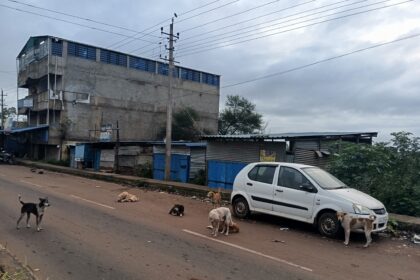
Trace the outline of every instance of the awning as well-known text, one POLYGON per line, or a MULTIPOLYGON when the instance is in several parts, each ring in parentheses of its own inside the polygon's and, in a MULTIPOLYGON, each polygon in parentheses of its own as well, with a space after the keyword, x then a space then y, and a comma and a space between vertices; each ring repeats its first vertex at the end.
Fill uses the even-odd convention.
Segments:
POLYGON ((48 129, 49 125, 39 125, 41 126, 36 126, 21 128, 16 128, 9 130, 0 130, 0 133, 9 134, 21 133, 26 132, 34 131, 39 130, 48 129))

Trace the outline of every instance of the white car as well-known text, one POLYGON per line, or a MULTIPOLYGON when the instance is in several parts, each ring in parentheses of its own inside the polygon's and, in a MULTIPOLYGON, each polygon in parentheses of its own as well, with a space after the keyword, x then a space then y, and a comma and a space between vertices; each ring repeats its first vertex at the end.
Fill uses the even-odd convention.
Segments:
POLYGON ((388 222, 388 214, 383 204, 374 198, 360 191, 349 187, 329 173, 317 167, 299 164, 278 162, 259 162, 249 164, 240 171, 234 181, 231 199, 234 215, 240 218, 245 218, 252 212, 258 212, 292 219, 316 225, 321 234, 332 237, 339 231, 340 225, 335 212, 343 212, 350 213, 356 217, 365 217, 372 214, 376 216, 373 232, 385 230, 388 222))

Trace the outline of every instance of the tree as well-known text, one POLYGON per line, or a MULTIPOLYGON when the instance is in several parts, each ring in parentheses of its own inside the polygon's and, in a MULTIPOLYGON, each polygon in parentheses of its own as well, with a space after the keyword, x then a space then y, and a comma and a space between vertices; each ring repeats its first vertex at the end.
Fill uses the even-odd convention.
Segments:
POLYGON ((246 134, 257 133, 261 131, 263 127, 262 115, 256 112, 255 113, 256 105, 252 103, 245 98, 238 95, 228 95, 227 100, 225 104, 225 109, 221 113, 219 117, 219 134, 223 135, 232 134, 246 134))
POLYGON ((383 202, 389 212, 408 215, 420 216, 420 139, 407 132, 392 133, 391 143, 377 143, 373 145, 347 144, 343 145, 338 156, 334 156, 330 163, 329 170, 335 175, 348 185, 368 193, 383 202))
MULTIPOLYGON (((173 114, 172 131, 172 140, 198 141, 200 135, 208 133, 206 129, 200 129, 198 122, 201 120, 197 111, 190 107, 186 107, 179 110, 173 114)), ((162 128, 162 129, 159 135, 162 138, 164 138, 166 133, 166 128, 162 128)))
MULTIPOLYGON (((16 109, 15 107, 12 107, 8 108, 3 108, 4 112, 0 112, 0 120, 3 120, 4 122, 5 123, 8 117, 12 117, 16 115, 17 113, 16 109)), ((0 126, 1 124, 3 122, 0 122, 0 126)))

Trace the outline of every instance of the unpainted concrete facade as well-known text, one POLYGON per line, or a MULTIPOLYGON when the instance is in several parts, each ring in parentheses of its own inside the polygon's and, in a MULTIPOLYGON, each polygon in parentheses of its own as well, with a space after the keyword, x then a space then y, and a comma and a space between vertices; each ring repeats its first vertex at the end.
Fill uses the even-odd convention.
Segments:
MULTIPOLYGON (((146 60, 153 70, 134 69, 131 59, 141 59, 127 54, 119 53, 100 48, 48 36, 41 37, 31 37, 17 58, 19 66, 18 87, 28 88, 28 96, 18 102, 18 113, 27 115, 29 125, 49 124, 49 139, 43 156, 59 159, 62 148, 68 143, 97 140, 101 126, 108 124, 115 128, 118 121, 120 141, 163 140, 156 137, 165 128, 168 93, 168 75, 159 70, 166 66, 161 62, 146 60), (110 54, 120 59, 104 62, 103 57, 110 54), (89 59, 86 51, 87 47, 91 51, 89 59), (80 46, 75 54, 75 45, 80 46), (68 51, 70 45, 73 51, 68 51)), ((200 119, 197 126, 213 133, 217 133, 217 125, 220 88, 219 89, 220 76, 183 68, 177 66, 173 84, 173 112, 188 106, 198 112, 200 119), (195 80, 191 80, 181 73, 190 73, 195 80), (212 78, 211 83, 203 78, 212 78)), ((116 141, 114 129, 112 140, 116 141)), ((42 155, 34 156, 41 159, 42 155)))

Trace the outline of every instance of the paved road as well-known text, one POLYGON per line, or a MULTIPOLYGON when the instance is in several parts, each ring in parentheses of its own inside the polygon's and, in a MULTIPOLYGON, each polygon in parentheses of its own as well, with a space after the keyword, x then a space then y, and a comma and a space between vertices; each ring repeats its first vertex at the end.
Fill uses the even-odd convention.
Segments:
MULTIPOLYGON (((136 214, 134 205, 118 204, 111 202, 110 190, 79 183, 89 180, 55 174, 31 174, 27 168, 0 166, 0 211, 1 215, 0 242, 4 244, 22 260, 26 261, 32 268, 39 269, 38 276, 42 279, 217 279, 312 279, 314 275, 301 269, 261 256, 206 239, 207 235, 197 236, 158 222, 160 213, 143 212, 141 217, 136 214), (36 232, 34 226, 30 229, 22 228, 16 231, 15 224, 19 209, 17 194, 21 194, 24 201, 29 201, 41 196, 48 196, 52 206, 46 210, 43 232, 36 232), (146 215, 156 215, 149 219, 146 215)), ((104 183, 92 181, 96 184, 104 183)))

